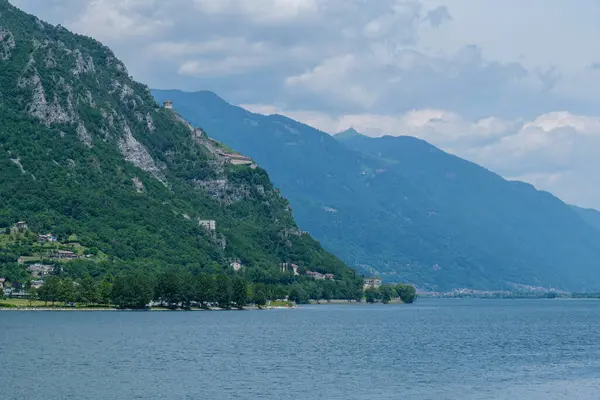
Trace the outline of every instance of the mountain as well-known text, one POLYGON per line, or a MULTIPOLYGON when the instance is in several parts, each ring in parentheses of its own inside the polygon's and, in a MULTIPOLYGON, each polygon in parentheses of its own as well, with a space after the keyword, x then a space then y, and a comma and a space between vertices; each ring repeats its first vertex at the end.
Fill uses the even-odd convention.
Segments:
MULTIPOLYGON (((97 275, 110 269, 138 267, 153 270, 173 266, 183 266, 195 272, 232 273, 230 263, 234 260, 245 268, 241 271, 249 280, 288 285, 299 280, 280 268, 278 263, 289 262, 318 272, 335 274, 337 287, 348 290, 360 284, 354 272, 297 227, 288 203, 273 186, 265 170, 210 138, 204 130, 196 129, 171 109, 159 107, 146 86, 133 80, 111 50, 92 38, 73 34, 61 26, 52 26, 0 0, 0 227, 8 227, 20 220, 26 221, 33 232, 53 232, 62 242, 75 235, 80 244, 107 256, 88 268, 97 275)), ((26 251, 18 247, 10 250, 0 248, 0 263, 14 261, 26 251)))
POLYGON ((353 128, 350 128, 346 130, 338 133, 333 136, 337 139, 342 139, 340 140, 352 138, 358 136, 363 136, 362 134, 357 131, 353 128))
POLYGON ((600 234, 578 216, 576 212, 557 198, 522 182, 511 182, 477 165, 444 152, 424 141, 411 137, 369 138, 352 130, 333 136, 280 115, 262 116, 231 105, 211 92, 157 91, 152 92, 158 100, 171 99, 179 112, 194 123, 210 131, 219 140, 235 149, 251 156, 268 171, 274 182, 289 199, 300 227, 310 232, 328 249, 363 273, 379 274, 386 279, 407 281, 432 290, 443 290, 461 287, 496 289, 529 285, 575 290, 592 290, 600 288, 600 234))
POLYGON ((596 210, 597 209, 583 208, 572 205, 571 207, 583 220, 596 229, 600 230, 600 211, 596 210))

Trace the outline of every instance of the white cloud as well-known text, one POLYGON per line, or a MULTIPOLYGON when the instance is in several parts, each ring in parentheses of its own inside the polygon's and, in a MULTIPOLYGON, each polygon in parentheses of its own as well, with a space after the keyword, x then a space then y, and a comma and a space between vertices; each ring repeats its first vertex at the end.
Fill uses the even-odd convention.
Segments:
POLYGON ((164 58, 210 54, 216 54, 214 53, 224 54, 241 51, 250 47, 256 49, 261 47, 261 43, 250 43, 243 38, 218 37, 199 42, 175 41, 159 41, 149 46, 147 50, 149 54, 154 54, 159 57, 164 58))
POLYGON ((256 57, 242 57, 231 56, 215 60, 208 58, 209 59, 192 60, 183 62, 178 71, 179 74, 186 76, 228 76, 234 74, 246 72, 251 69, 258 68, 264 65, 264 60, 256 57))
POLYGON ((124 60, 132 74, 155 87, 175 87, 191 90, 210 88, 235 101, 289 104, 293 108, 314 108, 337 113, 403 113, 411 109, 439 108, 476 118, 492 115, 529 118, 558 108, 587 114, 600 108, 598 71, 590 67, 599 62, 593 50, 600 26, 594 18, 600 10, 600 4, 593 0, 566 2, 559 0, 503 1, 481 0, 475 8, 470 0, 296 0, 12 0, 15 4, 52 21, 107 42, 124 60))
POLYGON ((122 1, 108 0, 95 0, 87 2, 86 8, 74 21, 70 21, 70 27, 74 30, 95 37, 117 40, 130 36, 137 36, 150 37, 157 36, 166 29, 172 26, 173 22, 162 18, 159 12, 159 2, 154 0, 126 0, 122 1))
POLYGON ((574 115, 568 112, 552 112, 538 117, 535 120, 525 124, 523 128, 528 128, 532 127, 541 129, 545 132, 549 132, 561 128, 574 128, 578 133, 585 134, 589 134, 593 132, 600 132, 600 118, 580 115, 574 115))
POLYGON ((296 18, 305 14, 310 14, 316 12, 318 8, 318 2, 314 0, 255 0, 251 1, 243 0, 192 0, 199 11, 211 15, 237 15, 250 18, 255 22, 264 22, 284 21, 296 18))
POLYGON ((287 77, 285 81, 287 86, 294 90, 298 89, 311 91, 317 94, 324 94, 330 96, 336 101, 342 101, 351 102, 365 108, 370 108, 377 99, 377 94, 374 89, 361 84, 357 81, 352 82, 352 77, 362 68, 360 60, 354 54, 348 54, 325 60, 314 68, 299 75, 287 77))

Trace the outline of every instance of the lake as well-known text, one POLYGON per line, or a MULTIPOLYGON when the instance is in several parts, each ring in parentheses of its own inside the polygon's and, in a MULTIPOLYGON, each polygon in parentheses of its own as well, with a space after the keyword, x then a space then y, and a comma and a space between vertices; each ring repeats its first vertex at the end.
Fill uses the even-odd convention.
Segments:
POLYGON ((293 310, 204 312, 0 312, 0 358, 2 362, 0 396, 3 400, 94 399, 128 400, 133 399, 477 399, 600 399, 600 301, 569 300, 468 300, 420 299, 413 305, 331 305, 307 306, 293 310))

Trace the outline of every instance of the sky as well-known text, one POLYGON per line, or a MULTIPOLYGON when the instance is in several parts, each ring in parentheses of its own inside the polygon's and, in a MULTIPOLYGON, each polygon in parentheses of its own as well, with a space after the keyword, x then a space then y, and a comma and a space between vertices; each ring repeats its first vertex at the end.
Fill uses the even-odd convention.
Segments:
POLYGON ((484 166, 509 179, 521 179, 579 206, 600 208, 600 14, 600 1, 594 0, 138 0, 11 0, 13 4, 47 21, 93 37, 110 46, 135 78, 156 89, 211 90, 230 102, 260 113, 281 113, 332 134, 352 127, 369 136, 404 135, 418 136, 443 149, 484 166))

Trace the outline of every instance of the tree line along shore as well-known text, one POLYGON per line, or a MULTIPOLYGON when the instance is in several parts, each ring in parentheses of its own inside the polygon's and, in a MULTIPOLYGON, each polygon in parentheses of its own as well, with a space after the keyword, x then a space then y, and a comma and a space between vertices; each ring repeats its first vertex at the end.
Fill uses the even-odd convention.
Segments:
MULTIPOLYGON (((342 300, 372 303, 376 302, 389 303, 394 299, 411 304, 416 298, 416 292, 413 286, 401 284, 370 287, 356 291, 349 297, 346 289, 338 282, 330 280, 304 282, 287 285, 248 281, 244 276, 202 273, 195 275, 183 268, 172 268, 154 275, 139 269, 121 273, 116 276, 108 274, 101 279, 97 280, 88 275, 78 279, 70 277, 48 276, 39 288, 28 287, 26 294, 17 305, 9 298, 0 302, 0 306, 9 307, 66 307, 98 308, 143 309, 151 307, 159 307, 169 309, 184 309, 217 307, 221 309, 243 308, 249 305, 263 307, 268 303, 288 306, 316 301, 342 300)), ((0 297, 4 297, 4 293, 0 291, 0 297)))

